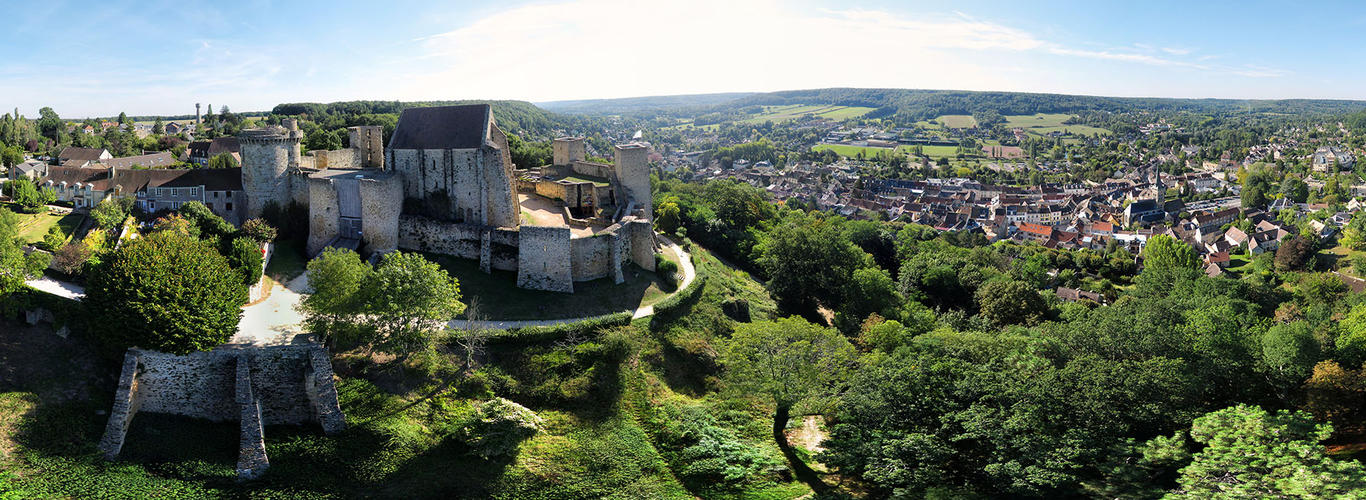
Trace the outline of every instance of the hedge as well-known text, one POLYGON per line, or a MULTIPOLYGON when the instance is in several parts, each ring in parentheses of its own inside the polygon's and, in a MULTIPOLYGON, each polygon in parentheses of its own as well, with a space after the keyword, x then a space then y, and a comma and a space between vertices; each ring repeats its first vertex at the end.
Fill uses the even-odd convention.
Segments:
POLYGON ((490 338, 491 342, 502 343, 536 343, 559 339, 568 335, 573 332, 585 333, 611 327, 629 325, 633 316, 633 310, 616 313, 589 318, 582 321, 546 326, 525 327, 499 331, 490 338))

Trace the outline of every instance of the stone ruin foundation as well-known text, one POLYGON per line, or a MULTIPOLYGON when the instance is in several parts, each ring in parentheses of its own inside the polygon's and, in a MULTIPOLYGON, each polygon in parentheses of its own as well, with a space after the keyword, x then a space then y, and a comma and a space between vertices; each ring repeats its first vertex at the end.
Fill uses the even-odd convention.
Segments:
POLYGON ((318 423, 329 436, 345 429, 345 418, 339 407, 328 351, 320 345, 241 348, 224 348, 182 356, 135 348, 126 352, 112 410, 99 449, 107 460, 118 458, 133 417, 140 412, 171 414, 219 422, 238 421, 240 425, 239 456, 236 469, 239 479, 256 479, 269 467, 264 442, 264 425, 318 423))

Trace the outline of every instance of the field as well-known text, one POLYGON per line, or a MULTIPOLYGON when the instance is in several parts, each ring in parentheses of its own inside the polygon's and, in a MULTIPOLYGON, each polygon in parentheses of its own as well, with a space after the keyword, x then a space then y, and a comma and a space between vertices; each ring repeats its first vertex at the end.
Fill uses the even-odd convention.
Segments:
POLYGON ((975 127, 979 124, 974 117, 970 115, 944 115, 937 118, 936 121, 948 128, 970 128, 975 127))
POLYGON ((60 227, 66 236, 70 237, 84 219, 84 215, 71 213, 64 215, 59 215, 47 212, 36 214, 27 214, 18 212, 18 207, 12 204, 6 204, 6 208, 16 213, 20 219, 18 230, 18 236, 23 242, 31 244, 41 242, 51 227, 56 226, 60 227))
POLYGON ((834 120, 842 120, 861 116, 875 109, 867 107, 855 107, 832 105, 784 105, 782 106, 764 106, 764 112, 739 121, 736 123, 762 123, 766 121, 780 122, 795 119, 808 114, 834 120))
MULTIPOLYGON (((867 157, 875 156, 880 153, 887 153, 895 151, 895 154, 908 155, 913 146, 898 146, 894 149, 888 148, 864 147, 848 145, 820 144, 811 148, 817 151, 829 149, 842 156, 849 157, 856 157, 861 152, 867 157)), ((921 146, 924 154, 932 158, 947 157, 952 157, 956 156, 958 148, 954 146, 927 146, 921 146)))
MULTIPOLYGON (((654 304, 667 296, 673 290, 653 273, 630 264, 624 272, 625 282, 619 285, 613 283, 610 278, 574 283, 574 294, 569 294, 525 289, 516 287, 516 272, 495 270, 490 275, 480 271, 478 261, 429 253, 427 258, 437 263, 459 281, 465 303, 477 299, 481 315, 490 320, 529 320, 586 317, 633 310, 641 306, 654 304)), ((678 263, 678 258, 667 248, 663 253, 670 260, 678 263)))
POLYGON ((1006 116, 1008 128, 1022 128, 1032 134, 1042 136, 1052 132, 1069 132, 1073 134, 1088 136, 1095 134, 1104 135, 1110 135, 1110 131, 1102 128, 1080 125, 1069 125, 1063 124, 1073 115, 1062 113, 1054 113, 1050 114, 1041 113, 1033 115, 1012 115, 1006 116))

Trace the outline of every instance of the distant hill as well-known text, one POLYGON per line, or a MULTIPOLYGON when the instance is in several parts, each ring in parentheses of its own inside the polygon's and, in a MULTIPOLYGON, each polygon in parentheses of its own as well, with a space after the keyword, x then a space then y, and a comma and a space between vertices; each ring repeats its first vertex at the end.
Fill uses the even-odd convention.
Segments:
POLYGON ((307 115, 315 119, 326 116, 396 115, 406 108, 475 104, 487 103, 491 105, 495 119, 502 129, 519 133, 528 132, 534 135, 542 135, 566 125, 564 119, 529 102, 508 100, 452 100, 450 101, 348 101, 328 103, 286 103, 275 106, 270 113, 278 115, 307 115))
POLYGON ((665 109, 708 107, 755 95, 754 93, 717 93, 715 94, 706 94, 640 97, 607 99, 570 100, 537 103, 537 105, 547 110, 563 113, 596 114, 624 114, 665 109))
POLYGON ((1301 99, 1269 100, 1150 98, 1136 98, 1009 92, 985 92, 942 90, 830 88, 786 91, 756 94, 741 98, 717 107, 715 111, 753 105, 831 104, 880 108, 868 116, 901 115, 910 118, 932 118, 943 115, 994 111, 1003 115, 1024 115, 1038 113, 1066 113, 1082 111, 1186 111, 1200 113, 1220 112, 1225 113, 1250 112, 1338 114, 1366 110, 1366 101, 1301 99))

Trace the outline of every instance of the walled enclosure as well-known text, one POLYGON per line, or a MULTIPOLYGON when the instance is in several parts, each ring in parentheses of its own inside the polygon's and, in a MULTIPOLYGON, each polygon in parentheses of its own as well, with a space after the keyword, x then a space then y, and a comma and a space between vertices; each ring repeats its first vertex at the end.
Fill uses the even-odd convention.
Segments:
POLYGON ((345 421, 338 404, 329 357, 323 346, 282 346, 242 349, 224 348, 181 356, 133 348, 126 352, 113 407, 99 448, 106 459, 113 460, 119 455, 132 420, 138 412, 164 413, 221 422, 237 420, 240 424, 238 475, 242 478, 255 478, 268 467, 262 430, 265 425, 319 423, 327 434, 333 434, 344 429, 345 421))

